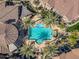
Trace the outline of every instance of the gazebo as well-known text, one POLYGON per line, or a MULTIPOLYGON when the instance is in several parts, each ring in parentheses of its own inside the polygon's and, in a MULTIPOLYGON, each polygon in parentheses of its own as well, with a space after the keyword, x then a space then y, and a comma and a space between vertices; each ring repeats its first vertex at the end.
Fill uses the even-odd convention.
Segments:
POLYGON ((5 53, 9 53, 10 52, 9 47, 9 45, 13 43, 17 40, 18 36, 18 31, 14 25, 10 24, 8 24, 0 23, 0 53, 5 54, 5 53))

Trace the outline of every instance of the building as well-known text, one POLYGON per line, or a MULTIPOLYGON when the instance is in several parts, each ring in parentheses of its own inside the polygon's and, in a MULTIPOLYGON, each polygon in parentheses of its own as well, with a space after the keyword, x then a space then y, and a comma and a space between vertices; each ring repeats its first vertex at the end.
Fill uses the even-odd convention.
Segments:
POLYGON ((58 12, 62 15, 67 17, 69 20, 73 20, 79 17, 79 0, 41 0, 45 3, 47 3, 58 12))

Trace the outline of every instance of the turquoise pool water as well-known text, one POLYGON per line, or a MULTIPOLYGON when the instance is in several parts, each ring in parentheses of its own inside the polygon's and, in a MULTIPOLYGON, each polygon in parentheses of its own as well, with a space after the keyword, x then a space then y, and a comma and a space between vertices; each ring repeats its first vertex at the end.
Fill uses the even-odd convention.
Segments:
POLYGON ((30 27, 28 32, 28 36, 29 40, 35 40, 36 43, 40 44, 44 42, 46 40, 50 40, 53 36, 53 30, 50 28, 45 28, 43 24, 36 24, 35 27, 30 27))

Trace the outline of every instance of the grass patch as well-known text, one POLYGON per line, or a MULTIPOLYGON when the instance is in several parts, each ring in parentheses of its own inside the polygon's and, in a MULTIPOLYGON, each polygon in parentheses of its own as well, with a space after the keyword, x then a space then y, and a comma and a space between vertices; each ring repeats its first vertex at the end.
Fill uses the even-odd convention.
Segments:
POLYGON ((78 23, 72 26, 67 28, 67 30, 68 32, 79 31, 79 21, 78 23))

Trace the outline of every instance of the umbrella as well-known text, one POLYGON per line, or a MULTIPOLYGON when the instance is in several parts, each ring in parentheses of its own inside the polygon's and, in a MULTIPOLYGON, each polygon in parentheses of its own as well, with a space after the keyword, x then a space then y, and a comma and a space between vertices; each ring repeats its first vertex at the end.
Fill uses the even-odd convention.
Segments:
POLYGON ((18 36, 18 32, 15 26, 11 24, 8 24, 0 23, 0 53, 3 53, 4 54, 9 52, 9 45, 13 43, 17 40, 18 36))

